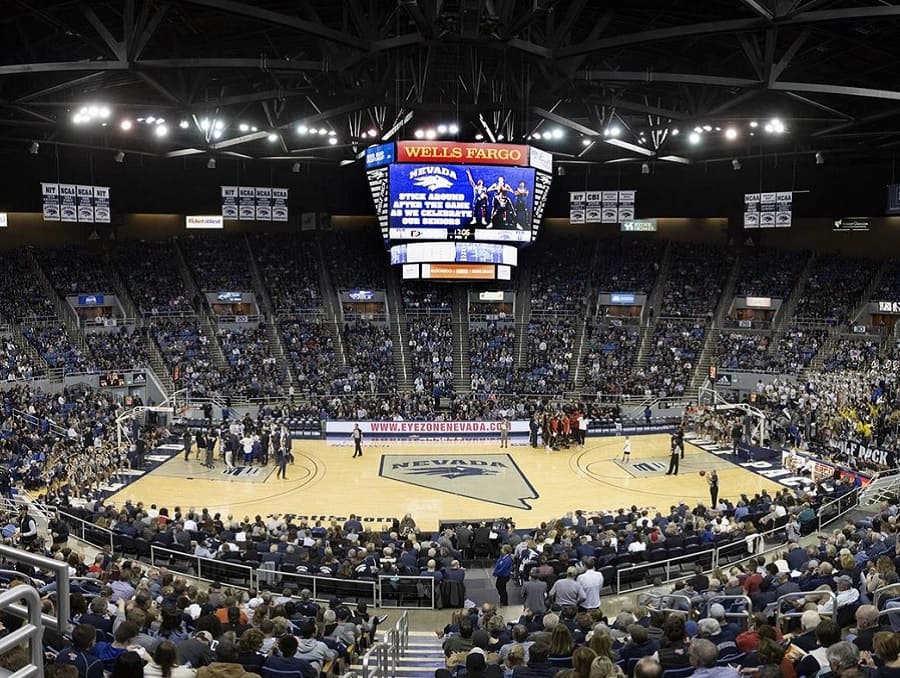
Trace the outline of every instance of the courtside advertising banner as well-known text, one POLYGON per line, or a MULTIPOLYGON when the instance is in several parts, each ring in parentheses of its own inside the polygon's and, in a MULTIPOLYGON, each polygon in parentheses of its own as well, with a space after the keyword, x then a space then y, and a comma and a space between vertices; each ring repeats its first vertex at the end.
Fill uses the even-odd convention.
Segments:
MULTIPOLYGON (((351 444, 350 434, 357 423, 364 436, 363 443, 367 440, 392 441, 419 441, 423 439, 499 439, 501 421, 362 421, 358 422, 346 421, 326 421, 325 426, 326 438, 330 444, 351 444)), ((529 420, 510 420, 510 436, 527 436, 529 432, 529 420)))

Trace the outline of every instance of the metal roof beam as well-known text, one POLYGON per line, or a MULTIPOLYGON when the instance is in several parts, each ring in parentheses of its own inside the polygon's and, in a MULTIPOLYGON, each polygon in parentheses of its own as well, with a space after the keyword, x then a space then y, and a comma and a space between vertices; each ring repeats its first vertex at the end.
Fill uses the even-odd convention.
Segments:
POLYGON ((367 50, 370 46, 369 42, 345 32, 331 29, 320 23, 310 21, 232 0, 184 0, 185 3, 199 5, 277 25, 292 29, 315 36, 322 39, 356 49, 367 50))
POLYGON ((125 61, 125 52, 123 44, 115 40, 115 39, 107 28, 92 9, 84 3, 80 3, 79 7, 84 16, 100 36, 118 60, 125 61))
POLYGON ((576 73, 575 78, 579 80, 594 81, 617 81, 650 83, 661 82, 705 85, 725 87, 754 87, 762 85, 761 81, 752 79, 700 74, 672 73, 663 73, 651 71, 613 71, 586 69, 576 73))
POLYGON ((773 13, 759 0, 741 0, 741 2, 761 17, 769 21, 771 21, 774 17, 773 13))
POLYGON ((787 92, 794 91, 823 94, 849 96, 900 101, 900 91, 847 86, 824 83, 808 83, 779 81, 772 84, 770 89, 787 92))
POLYGON ((566 117, 536 106, 532 106, 531 111, 540 117, 566 127, 587 136, 594 137, 602 136, 602 133, 572 120, 566 117))

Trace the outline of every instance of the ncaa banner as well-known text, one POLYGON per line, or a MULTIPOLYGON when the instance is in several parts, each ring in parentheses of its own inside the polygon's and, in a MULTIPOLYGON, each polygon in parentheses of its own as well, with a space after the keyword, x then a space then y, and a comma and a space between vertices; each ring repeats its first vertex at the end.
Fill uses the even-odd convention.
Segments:
POLYGON ((272 211, 271 215, 272 221, 279 222, 288 222, 288 188, 272 188, 272 211))
POLYGON ((234 186, 221 186, 222 210, 222 215, 223 219, 234 220, 238 220, 238 187, 234 186))
POLYGON ((43 221, 60 221, 59 185, 56 183, 41 183, 42 191, 42 199, 43 221))
POLYGON ((601 191, 588 191, 586 194, 586 210, 585 223, 601 223, 602 195, 601 191))
POLYGON ((239 187, 239 219, 249 221, 255 220, 256 216, 256 207, 255 203, 256 197, 256 191, 255 187, 239 187))
MULTIPOLYGON (((420 441, 424 439, 463 440, 472 440, 488 438, 499 439, 501 421, 326 421, 325 426, 326 437, 331 444, 351 444, 350 435, 357 423, 364 436, 364 440, 420 441)), ((529 435, 529 420, 510 420, 510 436, 522 437, 529 435)))
POLYGON ((272 217, 272 209, 271 205, 272 189, 268 187, 255 187, 256 207, 256 221, 271 221, 272 217))
POLYGON ((110 187, 93 186, 94 213, 94 219, 96 223, 110 223, 111 218, 110 199, 110 187))
POLYGON ((77 222, 77 194, 76 185, 68 184, 60 184, 59 187, 61 220, 64 222, 77 222))
POLYGON ((77 217, 79 222, 84 223, 94 223, 94 195, 92 186, 82 185, 76 185, 77 205, 77 217))

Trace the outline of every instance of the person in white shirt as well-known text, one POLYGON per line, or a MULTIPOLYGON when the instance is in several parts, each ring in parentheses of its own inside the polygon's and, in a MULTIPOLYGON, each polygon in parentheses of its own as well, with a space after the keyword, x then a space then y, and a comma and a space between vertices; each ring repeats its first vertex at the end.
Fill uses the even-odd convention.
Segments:
POLYGON ((626 436, 625 439, 623 449, 622 463, 629 463, 631 452, 631 445, 630 436, 626 436))
POLYGON ((600 608, 600 593, 604 585, 604 578, 601 572, 595 569, 595 559, 591 557, 585 557, 584 562, 587 569, 582 574, 577 577, 576 581, 583 586, 585 597, 582 606, 585 610, 589 611, 600 608))

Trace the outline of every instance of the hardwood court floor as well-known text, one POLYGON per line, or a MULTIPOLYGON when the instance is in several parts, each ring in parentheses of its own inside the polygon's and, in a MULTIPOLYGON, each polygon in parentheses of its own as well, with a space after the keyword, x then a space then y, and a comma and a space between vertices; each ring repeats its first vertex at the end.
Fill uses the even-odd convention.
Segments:
POLYGON ((525 446, 512 446, 505 451, 493 444, 421 443, 380 447, 366 446, 363 458, 352 459, 352 448, 329 446, 323 441, 294 441, 295 464, 288 467, 286 480, 276 478, 271 465, 262 472, 266 479, 224 476, 221 461, 212 473, 192 457, 188 463, 179 455, 114 495, 112 501, 141 501, 169 507, 202 508, 236 517, 288 513, 311 516, 345 516, 351 512, 378 520, 411 513, 421 528, 435 529, 439 519, 511 517, 521 527, 531 527, 575 509, 597 510, 631 506, 666 509, 681 499, 689 503, 709 499, 707 483, 697 474, 700 469, 719 471, 721 496, 733 498, 740 494, 779 489, 778 485, 688 444, 679 476, 667 476, 669 435, 632 436, 631 462, 627 470, 619 463, 624 438, 589 438, 586 447, 550 453, 525 446))

